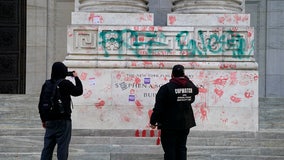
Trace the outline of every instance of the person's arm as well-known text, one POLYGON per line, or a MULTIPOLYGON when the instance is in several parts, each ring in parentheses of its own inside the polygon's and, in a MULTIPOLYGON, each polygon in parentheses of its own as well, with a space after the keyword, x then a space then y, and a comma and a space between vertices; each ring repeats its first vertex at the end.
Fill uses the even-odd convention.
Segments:
POLYGON ((199 88, 190 80, 188 81, 191 83, 193 91, 193 94, 196 95, 199 93, 199 88))
POLYGON ((166 85, 165 85, 161 87, 156 95, 155 103, 152 114, 150 118, 150 127, 153 129, 155 129, 160 120, 162 115, 161 114, 163 111, 163 109, 165 101, 165 93, 166 85))
POLYGON ((74 71, 73 74, 74 80, 75 78, 75 85, 72 85, 70 88, 70 95, 75 96, 79 96, 83 94, 83 87, 81 81, 78 76, 77 74, 78 73, 74 71))
POLYGON ((45 119, 45 117, 43 115, 41 110, 39 106, 41 106, 42 100, 42 93, 45 86, 43 85, 41 89, 41 91, 39 99, 38 110, 39 110, 40 118, 42 122, 42 127, 45 128, 46 128, 45 119))

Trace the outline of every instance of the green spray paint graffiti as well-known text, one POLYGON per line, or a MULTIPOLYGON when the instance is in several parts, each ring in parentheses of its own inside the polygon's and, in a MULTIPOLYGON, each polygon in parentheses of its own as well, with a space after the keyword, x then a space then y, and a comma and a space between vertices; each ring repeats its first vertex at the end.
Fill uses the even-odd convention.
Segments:
POLYGON ((225 53, 231 53, 233 58, 245 58, 250 57, 254 50, 254 41, 248 42, 244 36, 233 31, 224 31, 220 34, 215 33, 209 34, 203 31, 198 31, 197 37, 195 39, 189 38, 192 37, 190 32, 186 31, 182 31, 178 33, 175 37, 175 42, 171 42, 176 44, 176 49, 167 49, 168 45, 166 41, 167 36, 162 32, 143 32, 131 30, 126 30, 104 31, 100 33, 100 37, 101 41, 99 43, 103 48, 105 57, 109 57, 111 51, 118 53, 119 58, 122 58, 125 53, 125 50, 131 50, 137 58, 142 57, 141 51, 147 51, 146 55, 150 58, 153 57, 153 53, 157 51, 162 49, 169 54, 175 52, 179 52, 182 59, 186 56, 191 57, 208 57, 208 54, 218 55, 222 55, 225 53))
POLYGON ((124 47, 128 49, 132 49, 136 57, 141 57, 140 53, 139 55, 139 50, 142 48, 147 48, 148 56, 151 57, 151 53, 153 52, 153 46, 166 46, 166 44, 161 42, 155 41, 155 39, 160 38, 164 38, 166 37, 162 34, 164 33, 152 32, 139 32, 131 30, 120 30, 116 31, 105 31, 100 33, 101 42, 98 43, 103 47, 105 53, 105 57, 109 57, 109 51, 112 50, 117 50, 118 53, 120 58, 122 57, 124 47), (151 38, 147 41, 142 41, 138 39, 141 38, 146 38, 144 37, 151 38), (133 42, 128 43, 128 40, 130 40, 133 42))

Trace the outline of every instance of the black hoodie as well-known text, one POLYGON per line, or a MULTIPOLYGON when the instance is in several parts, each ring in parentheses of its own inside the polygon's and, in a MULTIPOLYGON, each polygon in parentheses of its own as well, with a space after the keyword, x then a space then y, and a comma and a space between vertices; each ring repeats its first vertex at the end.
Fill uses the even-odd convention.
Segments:
MULTIPOLYGON (((75 85, 70 81, 65 79, 68 71, 68 68, 61 62, 55 62, 52 67, 51 78, 51 80, 55 82, 58 80, 63 79, 59 84, 59 89, 61 97, 61 98, 65 111, 66 112, 62 115, 43 115, 41 112, 40 115, 42 122, 48 121, 51 120, 55 120, 64 119, 71 120, 71 96, 78 96, 82 95, 83 91, 82 83, 78 77, 74 77, 75 81, 75 85)), ((42 87, 39 103, 41 103, 42 95, 43 88, 45 87, 45 83, 42 87)))
POLYGON ((195 120, 193 112, 191 105, 195 100, 195 96, 199 93, 198 89, 189 78, 185 76, 183 77, 179 77, 173 78, 166 84, 161 87, 158 92, 156 96, 156 100, 150 120, 150 124, 155 125, 158 123, 160 129, 188 129, 192 127, 196 126, 195 120))

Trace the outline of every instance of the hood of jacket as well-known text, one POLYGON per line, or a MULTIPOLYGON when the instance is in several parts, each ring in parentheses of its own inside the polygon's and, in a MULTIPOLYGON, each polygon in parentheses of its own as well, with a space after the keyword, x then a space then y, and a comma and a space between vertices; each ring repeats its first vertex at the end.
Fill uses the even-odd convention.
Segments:
POLYGON ((184 76, 185 77, 175 77, 171 79, 170 78, 170 82, 174 83, 180 86, 185 87, 189 81, 188 77, 184 76))
POLYGON ((65 79, 68 71, 68 68, 61 62, 55 62, 52 67, 51 78, 52 79, 56 80, 61 79, 65 79))

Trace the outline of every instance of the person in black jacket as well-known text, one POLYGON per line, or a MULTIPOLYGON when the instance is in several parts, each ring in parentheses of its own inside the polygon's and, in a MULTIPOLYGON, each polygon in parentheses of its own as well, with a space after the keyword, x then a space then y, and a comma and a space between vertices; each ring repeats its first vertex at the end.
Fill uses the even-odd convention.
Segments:
MULTIPOLYGON (((66 66, 61 62, 55 62, 52 67, 51 80, 56 81, 63 79, 58 85, 60 94, 64 109, 64 113, 62 114, 44 115, 40 112, 41 119, 43 128, 45 128, 44 145, 41 155, 41 160, 51 160, 56 143, 57 145, 57 156, 58 160, 67 160, 68 158, 69 146, 71 138, 71 132, 72 128, 71 119, 71 96, 78 96, 82 95, 83 91, 82 84, 75 71, 73 72, 73 76, 75 80, 75 85, 70 81, 66 79, 67 74, 68 70, 66 66)), ((42 87, 39 103, 40 104, 42 100, 42 96, 44 85, 42 87)))
POLYGON ((196 126, 194 115, 191 104, 195 101, 195 97, 199 92, 198 88, 194 84, 184 73, 184 66, 180 65, 175 65, 172 70, 172 77, 169 82, 161 87, 156 95, 156 100, 150 120, 150 128, 155 129, 157 125, 159 130, 161 128, 161 139, 162 147, 164 151, 164 160, 187 160, 187 149, 186 145, 187 137, 192 127, 196 126))

